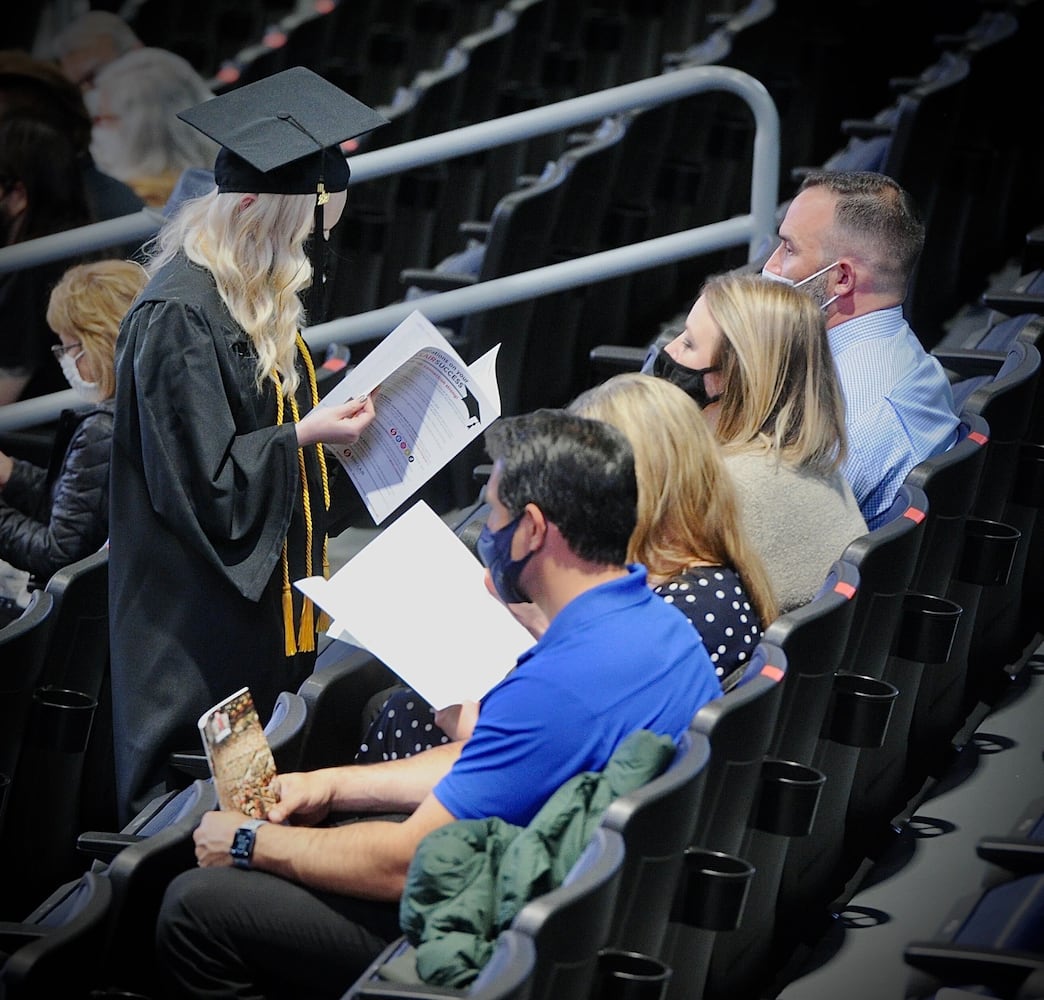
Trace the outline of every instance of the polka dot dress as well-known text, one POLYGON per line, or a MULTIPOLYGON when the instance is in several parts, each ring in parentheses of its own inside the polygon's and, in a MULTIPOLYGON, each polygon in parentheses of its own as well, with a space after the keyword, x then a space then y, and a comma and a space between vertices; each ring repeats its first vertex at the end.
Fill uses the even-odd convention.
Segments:
POLYGON ((742 672, 761 636, 761 629, 750 599, 739 577, 733 569, 719 567, 692 567, 681 574, 654 587, 654 591, 668 603, 678 608, 699 631, 716 672, 726 691, 742 672))
POLYGON ((449 737, 434 723, 434 711, 428 703, 408 687, 400 686, 391 691, 368 728, 355 759, 359 763, 378 762, 406 757, 449 741, 449 737))

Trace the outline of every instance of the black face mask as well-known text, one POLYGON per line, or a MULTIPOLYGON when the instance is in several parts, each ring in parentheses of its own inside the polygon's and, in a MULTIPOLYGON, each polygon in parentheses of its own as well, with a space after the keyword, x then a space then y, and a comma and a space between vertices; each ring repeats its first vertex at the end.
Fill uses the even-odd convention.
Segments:
POLYGON ((692 369, 678 363, 667 353, 665 348, 661 348, 653 363, 652 372, 654 376, 663 378, 683 389, 702 409, 720 400, 721 394, 710 396, 707 391, 705 383, 705 374, 720 371, 720 365, 712 366, 700 369, 692 369))

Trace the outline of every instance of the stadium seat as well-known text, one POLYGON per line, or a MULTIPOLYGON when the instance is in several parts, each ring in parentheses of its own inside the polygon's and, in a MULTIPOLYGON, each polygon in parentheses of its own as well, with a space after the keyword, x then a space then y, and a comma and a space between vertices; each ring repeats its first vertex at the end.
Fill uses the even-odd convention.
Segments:
POLYGON ((54 596, 44 590, 36 590, 31 594, 29 603, 21 615, 0 629, 0 652, 4 665, 0 678, 0 843, 2 840, 5 814, 25 736, 34 693, 37 689, 48 642, 54 596))
POLYGON ((856 767, 861 755, 874 756, 887 741, 905 741, 905 733, 890 734, 890 720, 899 693, 895 685, 883 679, 917 558, 928 501, 923 491, 906 484, 880 526, 853 541, 840 557, 858 568, 860 582, 847 643, 835 679, 831 700, 811 764, 827 775, 810 835, 791 841, 782 878, 780 924, 791 941, 819 928, 829 914, 828 906, 841 895, 854 870, 845 854, 845 823, 856 767))
POLYGON ((826 775, 813 765, 817 741, 827 717, 836 674, 846 649, 860 583, 857 567, 840 559, 834 562, 819 593, 810 602, 780 616, 764 632, 763 641, 780 646, 787 659, 787 672, 782 684, 782 705, 762 771, 761 786, 738 854, 755 867, 744 920, 736 930, 717 939, 710 964, 705 995, 709 998, 744 994, 769 982, 780 960, 775 950, 779 931, 776 919, 790 839, 810 835, 826 775))
POLYGON ((641 787, 614 800, 602 818, 601 826, 620 832, 625 844, 625 861, 608 944, 613 948, 657 957, 661 952, 674 894, 683 868, 685 851, 692 843, 711 754, 710 739, 691 729, 681 740, 673 762, 664 773, 641 787))
MULTIPOLYGON (((562 885, 526 903, 511 922, 510 930, 531 938, 535 947, 535 961, 530 996, 534 1000, 589 1000, 598 962, 598 954, 607 944, 625 859, 623 836, 615 831, 600 826, 562 885)), ((382 985, 379 968, 408 947, 404 938, 390 944, 341 1000, 356 1000, 368 996, 401 996, 421 999, 446 995, 446 989, 412 986, 400 993, 374 992, 382 985)), ((484 981, 481 974, 471 987, 477 991, 484 981)), ((463 996, 486 996, 468 991, 463 996)))
POLYGON ((711 954, 719 932, 732 930, 742 918, 751 872, 749 864, 738 856, 761 781, 762 766, 776 723, 788 664, 783 650, 762 640, 754 650, 745 680, 727 693, 703 706, 693 720, 692 729, 710 739, 711 755, 701 804, 683 879, 679 881, 660 957, 673 971, 668 996, 674 1000, 699 994, 706 977, 711 954), (716 896, 737 906, 732 913, 712 913, 708 903, 707 881, 713 883, 716 896))

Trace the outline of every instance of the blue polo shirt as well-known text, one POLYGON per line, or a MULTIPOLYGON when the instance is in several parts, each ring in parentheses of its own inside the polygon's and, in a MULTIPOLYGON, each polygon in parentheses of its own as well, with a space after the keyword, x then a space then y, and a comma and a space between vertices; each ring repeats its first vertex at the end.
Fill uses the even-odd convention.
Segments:
POLYGON ((901 306, 874 311, 830 328, 828 338, 845 401, 848 450, 841 471, 849 481, 870 530, 877 526, 895 498, 908 472, 924 459, 947 450, 956 443, 959 423, 949 382, 938 360, 926 352, 904 319, 901 306))
POLYGON ((579 595, 556 616, 541 640, 519 658, 515 669, 483 698, 477 726, 452 769, 433 789, 438 801, 457 819, 496 817, 524 826, 562 783, 582 771, 603 769, 619 743, 633 731, 644 728, 679 739, 701 705, 721 694, 719 681, 699 635, 686 618, 648 589, 644 566, 629 565, 627 574, 579 595))

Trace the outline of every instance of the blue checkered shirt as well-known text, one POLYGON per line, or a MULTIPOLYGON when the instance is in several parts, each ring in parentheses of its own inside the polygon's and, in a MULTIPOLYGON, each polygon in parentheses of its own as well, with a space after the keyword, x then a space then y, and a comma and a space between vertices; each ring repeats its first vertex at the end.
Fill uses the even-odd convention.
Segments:
POLYGON ((869 527, 875 528, 894 499, 907 473, 921 460, 949 449, 957 440, 958 419, 949 383, 939 361, 926 352, 904 319, 901 306, 875 311, 840 324, 827 332, 845 400, 848 453, 842 469, 851 486, 869 527))

